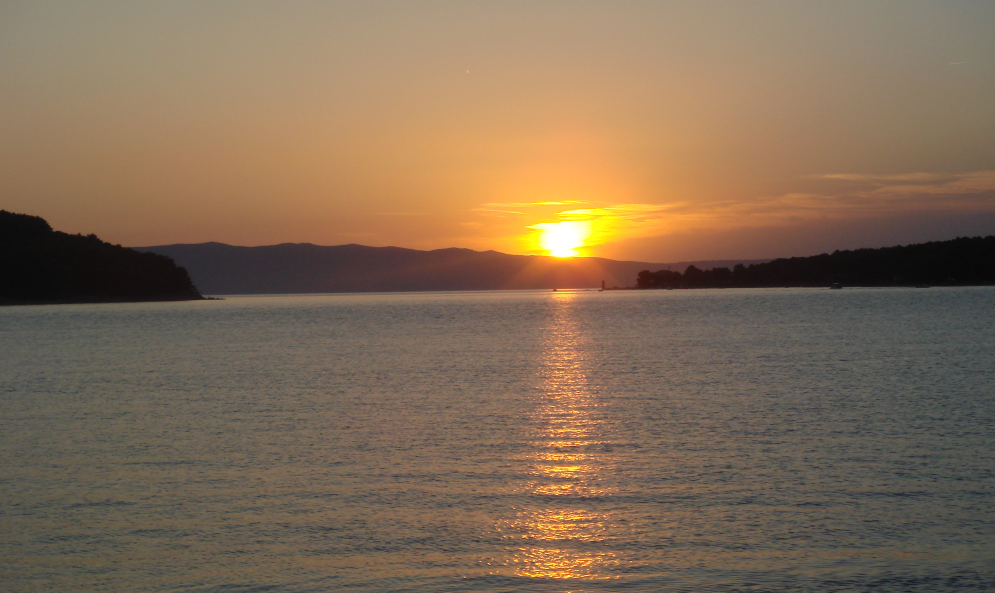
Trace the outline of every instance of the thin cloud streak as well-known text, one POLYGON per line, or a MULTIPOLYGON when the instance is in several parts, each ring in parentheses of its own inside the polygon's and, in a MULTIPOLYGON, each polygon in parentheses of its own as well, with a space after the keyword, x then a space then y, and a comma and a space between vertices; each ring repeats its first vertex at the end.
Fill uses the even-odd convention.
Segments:
MULTIPOLYGON (((510 213, 522 216, 567 221, 591 221, 592 229, 588 251, 596 255, 597 245, 618 240, 658 236, 695 230, 749 228, 795 225, 805 221, 822 220, 872 219, 901 211, 962 212, 966 211, 995 212, 995 171, 977 171, 957 174, 920 172, 897 174, 835 173, 806 177, 811 180, 845 182, 850 186, 843 191, 794 192, 748 199, 702 203, 686 200, 658 204, 569 201, 516 203, 522 209, 510 213), (549 213, 549 207, 560 204, 583 205, 587 207, 549 213)), ((474 210, 483 213, 495 211, 481 207, 474 210)))
POLYGON ((566 201, 545 201, 523 202, 500 203, 494 202, 482 204, 480 208, 476 208, 473 210, 483 210, 491 208, 506 208, 527 207, 550 206, 577 204, 585 203, 586 202, 575 200, 570 200, 566 201))
POLYGON ((839 174, 821 175, 819 179, 855 182, 865 186, 839 192, 827 193, 798 192, 759 198, 747 201, 718 203, 694 208, 694 214, 741 218, 745 222, 761 222, 766 224, 775 220, 810 216, 859 217, 896 211, 897 206, 903 211, 930 210, 995 210, 995 171, 979 171, 959 174, 920 173, 879 175, 861 174, 839 174))

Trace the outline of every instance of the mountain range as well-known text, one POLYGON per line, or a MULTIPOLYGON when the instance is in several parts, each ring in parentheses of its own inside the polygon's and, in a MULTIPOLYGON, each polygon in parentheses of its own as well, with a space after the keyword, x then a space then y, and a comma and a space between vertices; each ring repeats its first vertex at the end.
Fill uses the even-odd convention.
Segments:
POLYGON ((454 248, 425 251, 395 247, 372 247, 359 245, 321 246, 306 243, 248 247, 212 242, 139 247, 134 250, 168 256, 188 271, 194 283, 202 293, 215 295, 464 290, 581 288, 600 288, 603 280, 607 287, 634 286, 639 271, 671 268, 682 272, 689 264, 704 269, 762 262, 767 260, 735 260, 659 263, 621 261, 592 257, 562 258, 518 255, 454 248))

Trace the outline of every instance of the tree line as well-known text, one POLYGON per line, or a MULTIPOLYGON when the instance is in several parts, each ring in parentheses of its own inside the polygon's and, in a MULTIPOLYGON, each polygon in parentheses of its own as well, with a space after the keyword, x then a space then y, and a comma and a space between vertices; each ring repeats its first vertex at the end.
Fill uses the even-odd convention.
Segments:
POLYGON ((41 217, 11 213, 0 209, 0 302, 59 302, 125 300, 191 300, 203 298, 194 286, 187 272, 165 256, 140 252, 102 241, 95 235, 72 235, 55 230, 41 217))
POLYGON ((691 265, 683 273, 667 270, 638 272, 637 288, 769 287, 776 286, 829 286, 834 284, 856 286, 982 285, 995 284, 995 236, 958 238, 952 240, 874 249, 847 250, 807 257, 780 258, 769 262, 746 266, 739 264, 732 269, 726 267, 703 270, 691 265))

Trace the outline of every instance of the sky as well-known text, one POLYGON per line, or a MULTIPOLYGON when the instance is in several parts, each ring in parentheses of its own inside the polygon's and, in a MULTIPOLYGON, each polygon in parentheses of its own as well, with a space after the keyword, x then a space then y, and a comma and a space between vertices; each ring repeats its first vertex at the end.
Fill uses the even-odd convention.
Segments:
POLYGON ((96 234, 106 241, 132 246, 217 241, 241 246, 286 243, 391 245, 420 249, 456 247, 524 254, 589 255, 650 262, 792 256, 995 233, 995 2, 802 2, 584 2, 429 2, 100 2, 0 2, 0 209, 43 216, 58 230, 96 234))

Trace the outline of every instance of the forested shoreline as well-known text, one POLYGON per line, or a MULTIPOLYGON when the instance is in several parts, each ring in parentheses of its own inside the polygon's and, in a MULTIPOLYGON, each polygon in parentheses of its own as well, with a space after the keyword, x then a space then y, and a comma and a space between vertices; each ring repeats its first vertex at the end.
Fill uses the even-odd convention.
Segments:
POLYGON ((794 286, 803 287, 839 285, 856 286, 995 285, 995 236, 981 237, 966 237, 945 241, 872 249, 847 250, 807 257, 780 258, 766 263, 702 270, 690 265, 683 273, 669 270, 641 271, 637 277, 637 289, 665 288, 772 287, 794 286))
POLYGON ((94 235, 73 235, 53 230, 44 218, 0 210, 0 304, 152 301, 165 300, 203 300, 186 271, 167 257, 138 251, 104 242, 94 235))

